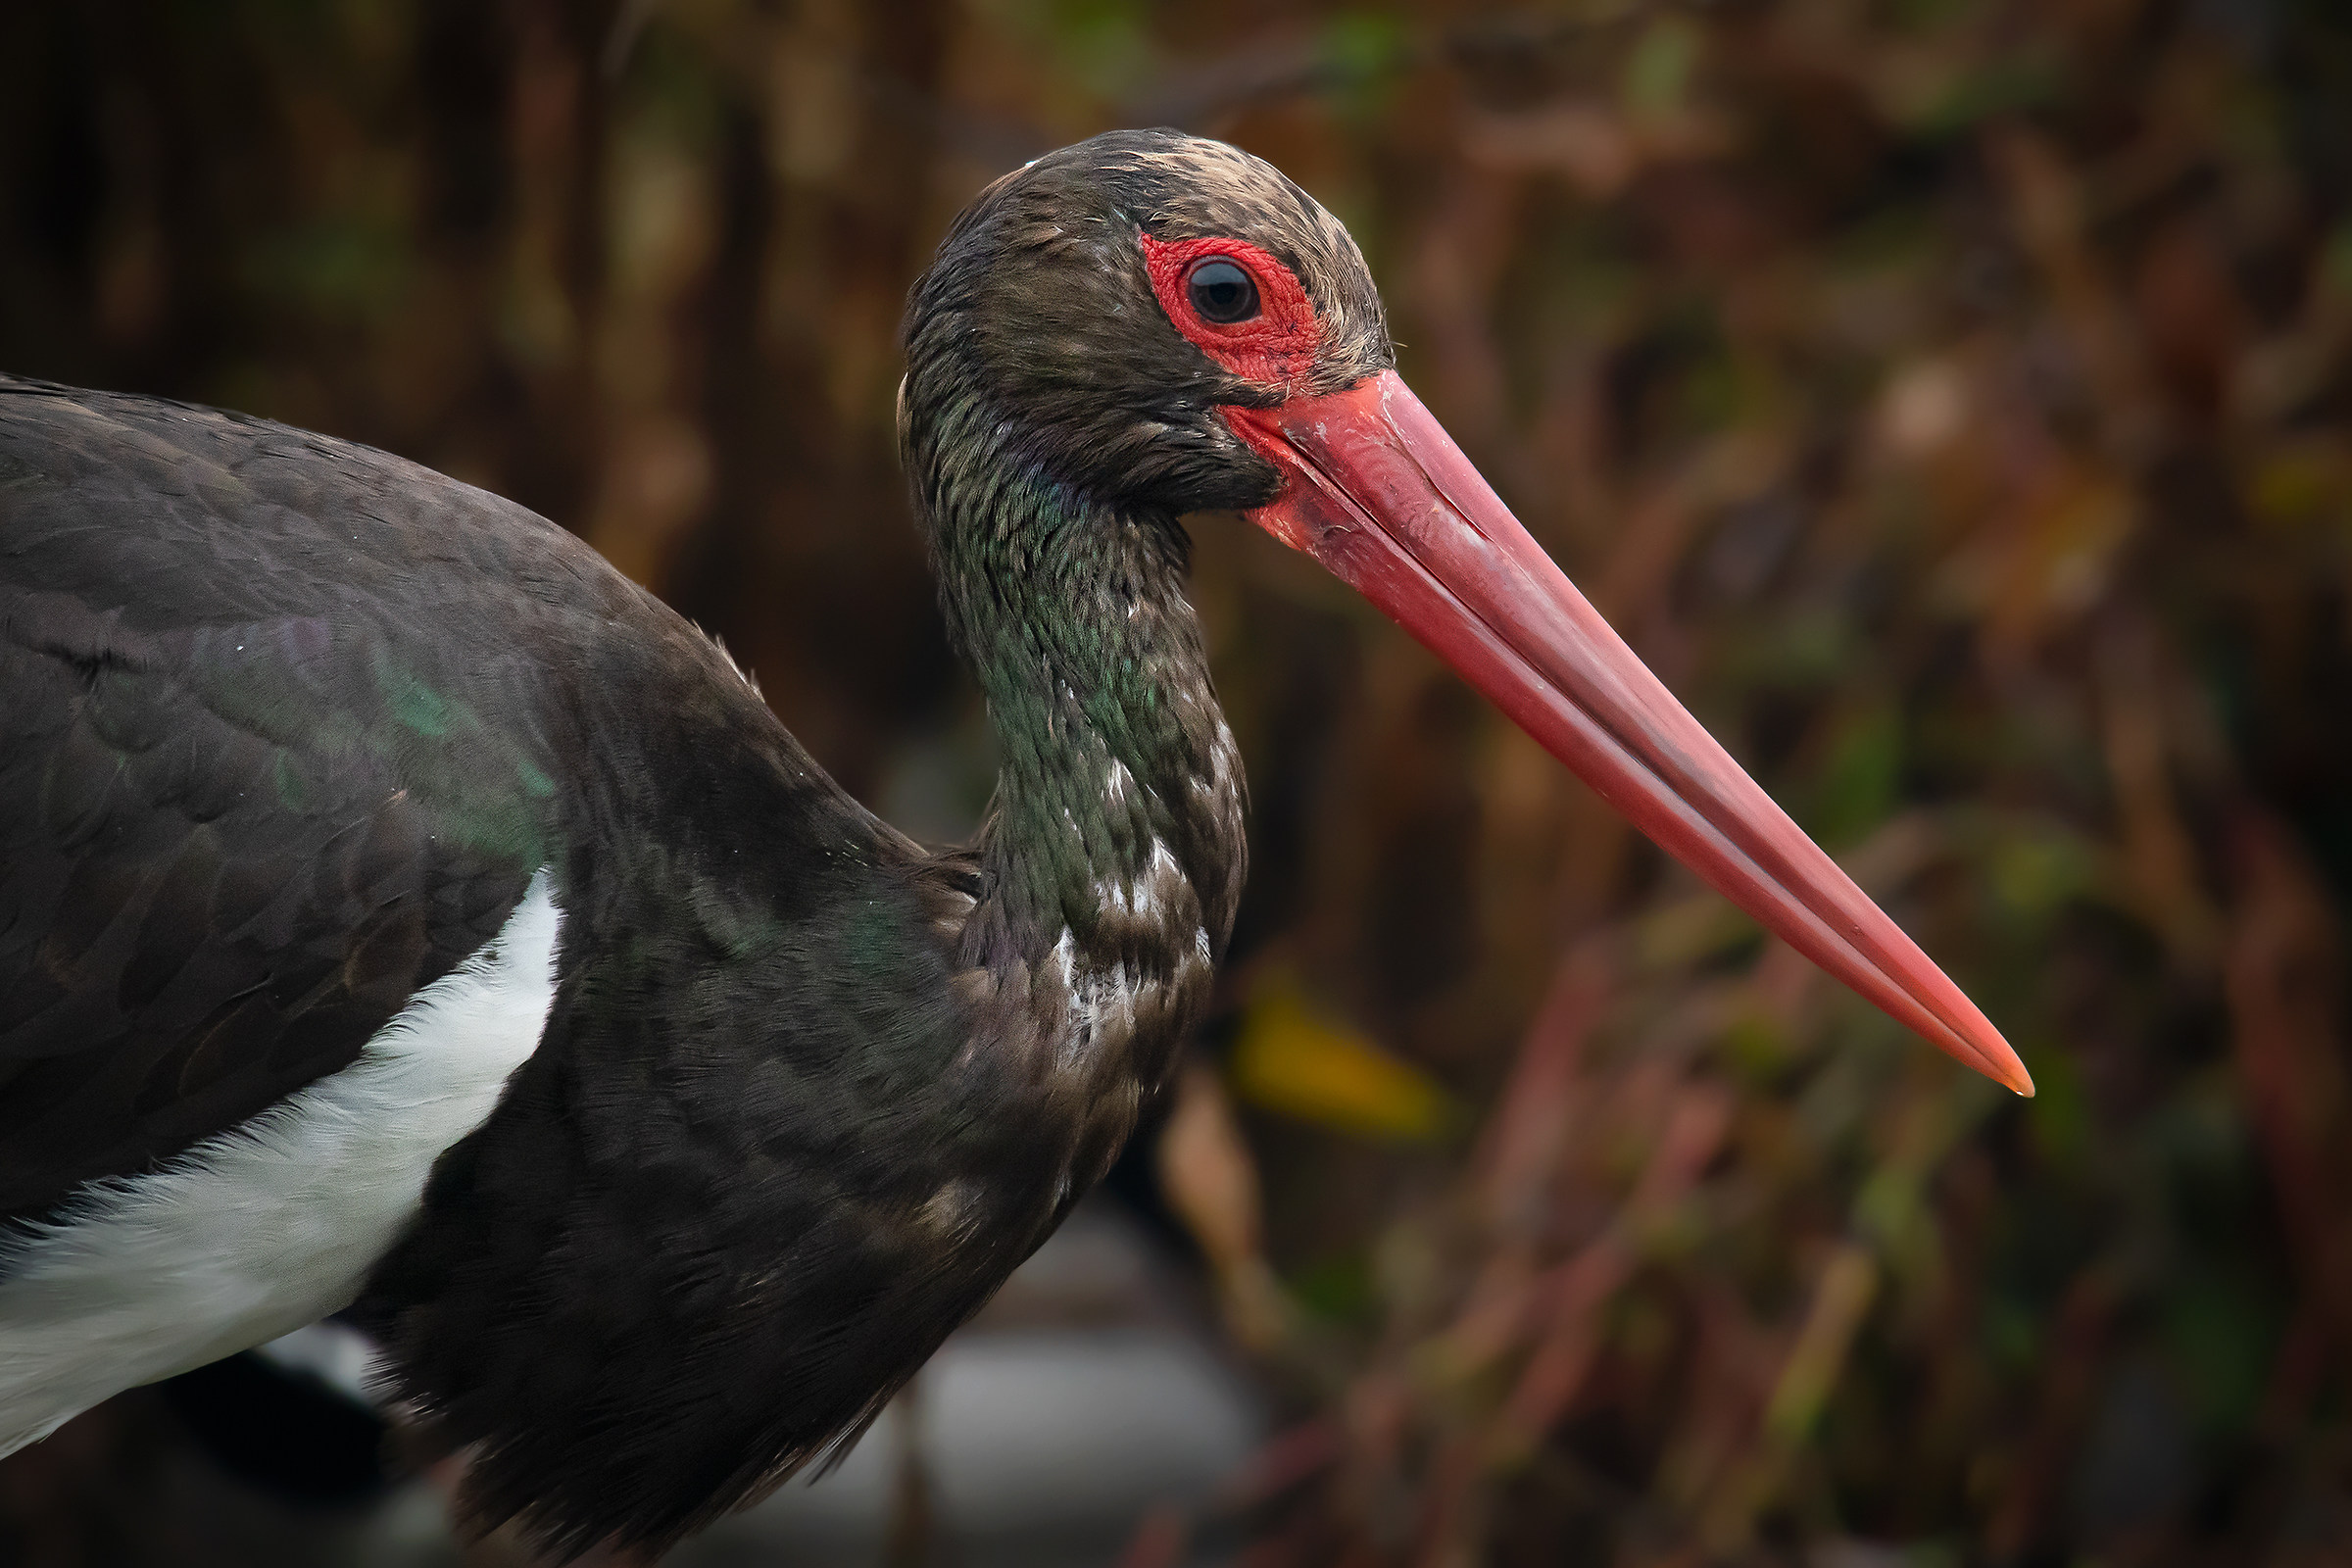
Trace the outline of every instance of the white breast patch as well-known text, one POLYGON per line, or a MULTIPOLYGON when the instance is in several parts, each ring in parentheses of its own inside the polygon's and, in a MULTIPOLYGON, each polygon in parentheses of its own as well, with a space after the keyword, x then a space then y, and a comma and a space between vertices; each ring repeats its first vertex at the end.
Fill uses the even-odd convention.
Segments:
POLYGON ((417 993, 350 1064, 145 1175, 91 1183, 57 1221, 0 1241, 0 1455, 13 1451, 121 1390, 175 1374, 287 1333, 347 1304, 418 1206, 428 1173, 441 1153, 488 1118, 511 1073, 537 1049, 553 999, 560 911, 544 869, 495 937, 457 969, 417 993))

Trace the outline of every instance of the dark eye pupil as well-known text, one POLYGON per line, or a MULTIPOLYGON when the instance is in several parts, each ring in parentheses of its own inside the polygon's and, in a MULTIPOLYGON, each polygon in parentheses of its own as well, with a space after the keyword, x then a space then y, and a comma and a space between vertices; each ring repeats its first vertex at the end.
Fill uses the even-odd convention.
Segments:
POLYGON ((1256 286, 1248 272, 1232 261, 1218 259, 1205 262, 1192 270, 1188 281, 1189 297, 1194 309, 1206 320, 1217 323, 1234 323, 1257 315, 1259 306, 1256 286))

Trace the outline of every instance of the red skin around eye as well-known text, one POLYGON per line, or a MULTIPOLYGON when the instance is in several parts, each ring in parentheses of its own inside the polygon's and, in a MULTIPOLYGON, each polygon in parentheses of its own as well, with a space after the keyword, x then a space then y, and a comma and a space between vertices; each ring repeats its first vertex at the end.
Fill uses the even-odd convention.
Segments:
POLYGON ((1149 274, 1162 308, 1177 329, 1218 363, 1239 376, 1288 393, 1296 390, 1312 368, 1320 336, 1320 321, 1301 284, 1288 268, 1260 248, 1244 241, 1215 237, 1163 242, 1147 233, 1140 236, 1149 274), (1192 308, 1185 282, 1193 264, 1211 257, 1228 260, 1245 269, 1256 283, 1261 314, 1231 325, 1207 321, 1192 308))

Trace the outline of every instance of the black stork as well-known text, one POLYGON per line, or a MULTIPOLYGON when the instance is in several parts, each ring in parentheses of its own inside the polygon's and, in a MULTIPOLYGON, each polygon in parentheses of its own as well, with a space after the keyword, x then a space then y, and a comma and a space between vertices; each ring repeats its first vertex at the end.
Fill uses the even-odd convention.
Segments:
POLYGON ((1749 780, 1590 609, 1396 375, 1378 295, 1347 230, 1271 166, 1221 143, 1161 131, 1100 135, 999 179, 956 220, 908 304, 899 425, 951 632, 984 687, 1003 756, 995 808, 972 846, 931 853, 882 823, 826 777, 717 646, 550 521, 385 453, 253 418, 159 400, 0 379, 0 1452, 35 1440, 95 1401, 350 1308, 382 1346, 384 1383, 438 1446, 472 1450, 465 1502, 475 1527, 514 1518, 562 1554, 610 1541, 657 1550, 851 1439, 1106 1170, 1205 1000, 1244 878, 1244 779, 1184 591, 1187 513, 1235 510, 1337 573, 1437 652, 1658 842, 1787 940, 1952 1056, 2030 1094, 2019 1060, 1955 986, 1749 780))

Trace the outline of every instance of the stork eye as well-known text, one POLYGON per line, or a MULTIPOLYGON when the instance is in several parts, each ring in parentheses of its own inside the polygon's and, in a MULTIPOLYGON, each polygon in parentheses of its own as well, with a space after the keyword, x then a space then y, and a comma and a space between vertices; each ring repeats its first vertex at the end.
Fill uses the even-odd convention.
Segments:
POLYGON ((1188 303, 1205 320, 1220 324, 1231 324, 1258 316, 1260 307, 1255 282, 1245 269, 1229 259, 1218 257, 1201 261, 1190 270, 1186 280, 1188 303))

